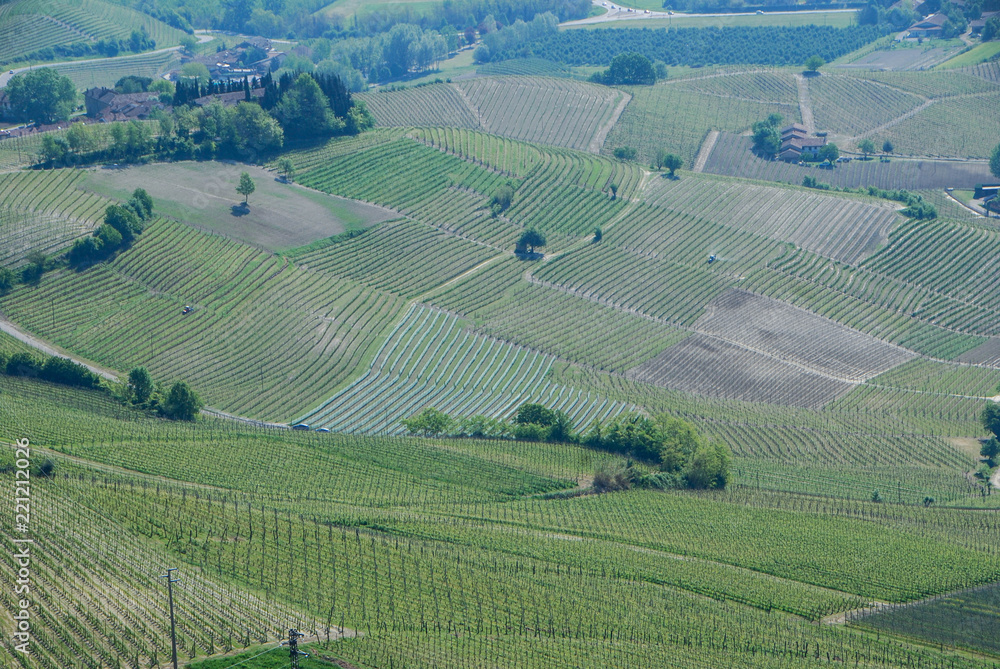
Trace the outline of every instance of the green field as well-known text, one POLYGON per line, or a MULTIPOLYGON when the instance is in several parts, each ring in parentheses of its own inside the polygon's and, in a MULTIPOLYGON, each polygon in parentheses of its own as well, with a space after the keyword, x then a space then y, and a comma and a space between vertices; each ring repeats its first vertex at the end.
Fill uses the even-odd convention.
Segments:
MULTIPOLYGON (((0 140, 0 269, 0 357, 0 472, 9 484, 0 508, 13 522, 0 527, 0 643, 12 656, 0 669, 153 668, 172 664, 165 569, 177 568, 173 593, 179 665, 202 669, 286 669, 290 627, 304 632, 302 666, 349 669, 654 667, 991 669, 998 660, 1000 497, 981 454, 983 408, 1000 394, 1000 227, 946 198, 988 178, 984 157, 996 136, 997 69, 981 64, 947 72, 823 68, 821 76, 801 78, 798 67, 681 69, 654 86, 607 87, 583 82, 561 65, 525 58, 480 66, 479 76, 361 95, 377 126, 355 135, 289 145, 260 165, 208 160, 30 170, 43 139, 0 140), (851 151, 859 137, 893 140, 891 162, 856 160, 829 170, 763 160, 750 152, 747 130, 770 113, 816 126, 851 151), (108 257, 71 266, 64 251, 100 226, 109 204, 127 202, 136 187, 149 191, 154 208, 142 231, 108 257), (16 655, 18 546, 31 535, 31 657, 16 655), (109 371, 94 389, 66 385, 69 366, 35 350, 57 351, 109 371), (885 200, 867 185, 921 192, 938 217, 910 219, 898 193, 885 200), (183 379, 206 407, 192 422, 167 419, 183 379), (565 432, 514 424, 522 404, 542 404, 565 432), (140 365, 154 378, 153 399, 141 405, 123 380, 140 365), (679 154, 686 164, 673 175, 649 166, 659 149, 679 154), (452 423, 411 429, 404 421, 432 407, 452 423), (245 170, 257 184, 245 207, 234 187, 245 170), (515 250, 529 228, 546 238, 531 254, 515 250), (722 458, 729 451, 727 475, 698 478, 722 458), (276 178, 283 158, 295 164, 294 184, 276 178), (918 151, 966 160, 908 160, 918 151), (621 146, 637 149, 633 160, 613 157, 621 146), (698 433, 693 446, 676 418, 698 433)), ((123 60, 73 65, 98 80, 118 73, 123 60)), ((309 10, 346 16, 380 7, 342 1, 309 10)), ((859 54, 860 59, 940 56, 903 48, 859 54)), ((117 6, 103 19, 126 22, 132 11, 117 6)), ((763 15, 752 21, 804 20, 807 15, 763 15)))
MULTIPOLYGON (((855 12, 819 11, 817 12, 787 12, 779 13, 767 12, 762 15, 751 13, 743 13, 721 16, 706 16, 690 15, 678 12, 668 18, 659 15, 643 16, 630 15, 632 17, 614 21, 569 25, 564 29, 575 29, 586 28, 591 29, 611 27, 622 28, 646 28, 651 29, 666 28, 734 27, 818 25, 822 26, 843 27, 855 24, 855 12)), ((643 10, 648 9, 652 12, 663 13, 663 5, 652 0, 639 0, 628 5, 643 10)))

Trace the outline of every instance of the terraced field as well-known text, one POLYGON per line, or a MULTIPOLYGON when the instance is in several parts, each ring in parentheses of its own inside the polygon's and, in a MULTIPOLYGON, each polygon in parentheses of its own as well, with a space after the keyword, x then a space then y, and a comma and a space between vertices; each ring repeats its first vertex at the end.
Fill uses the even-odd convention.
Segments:
POLYGON ((719 136, 703 170, 708 173, 800 185, 804 177, 809 176, 834 186, 859 187, 874 186, 885 189, 905 189, 916 190, 951 187, 958 188, 973 188, 976 184, 989 182, 993 179, 986 162, 973 162, 893 159, 889 164, 876 161, 854 161, 848 164, 841 164, 830 170, 800 166, 779 161, 769 161, 759 158, 751 152, 752 139, 723 131, 719 136))
POLYGON ((561 79, 539 79, 515 77, 479 78, 456 83, 480 117, 479 127, 489 133, 526 141, 587 151, 596 142, 594 153, 603 143, 603 135, 616 120, 618 107, 627 100, 626 94, 617 90, 591 84, 561 79))
POLYGON ((102 60, 95 62, 80 61, 75 63, 67 63, 54 67, 60 74, 70 78, 78 89, 85 89, 102 86, 111 88, 120 78, 127 76, 146 77, 155 78, 180 65, 180 57, 174 50, 129 56, 119 56, 112 60, 102 60))
POLYGON ((64 269, 46 276, 38 287, 23 287, 2 299, 2 309, 12 320, 45 339, 114 369, 127 370, 142 363, 158 380, 186 379, 213 408, 268 418, 286 417, 311 401, 315 402, 359 371, 366 354, 404 306, 402 298, 349 280, 298 268, 284 260, 221 237, 205 234, 181 224, 160 220, 141 235, 131 249, 109 263, 93 267, 82 274, 64 269), (183 305, 194 305, 194 313, 181 315, 183 305))
POLYGON ((480 414, 503 419, 513 414, 522 402, 535 401, 566 412, 576 426, 583 427, 595 418, 606 418, 622 411, 626 405, 553 383, 545 378, 555 359, 542 353, 471 333, 456 316, 418 305, 396 326, 376 355, 370 370, 300 420, 316 427, 322 426, 345 432, 382 433, 395 434, 405 432, 400 421, 431 405, 453 416, 465 417, 480 414))
MULTIPOLYGON (((750 128, 752 124, 774 113, 782 115, 787 123, 800 121, 797 100, 793 97, 784 102, 767 100, 762 101, 735 96, 725 97, 715 92, 697 92, 691 88, 696 82, 680 80, 649 87, 636 87, 627 89, 633 97, 619 120, 609 134, 602 151, 608 155, 616 148, 625 146, 637 149, 641 160, 649 164, 658 149, 663 148, 682 157, 686 166, 692 166, 700 144, 710 130, 741 132, 750 128)), ((718 77, 720 87, 729 81, 741 82, 754 75, 741 75, 734 77, 718 77)))
POLYGON ((74 240, 94 230, 100 223, 109 201, 90 193, 85 193, 78 189, 85 175, 82 171, 61 170, 49 172, 23 172, 0 175, 0 264, 7 266, 16 265, 31 249, 50 253, 60 250, 74 240))
POLYGON ((430 145, 466 160, 470 160, 500 171, 511 176, 526 177, 542 159, 542 151, 531 144, 474 131, 447 127, 449 128, 426 128, 414 130, 411 135, 430 145))
MULTIPOLYGON (((840 76, 825 75, 808 79, 809 93, 817 129, 847 136, 856 136, 873 129, 921 105, 924 101, 921 97, 870 81, 840 76)), ((895 151, 905 153, 897 146, 895 151)))
POLYGON ((899 218, 890 207, 879 204, 805 193, 799 190, 785 189, 700 177, 692 175, 680 180, 654 179, 645 194, 646 201, 667 208, 710 219, 749 232, 766 236, 778 241, 786 241, 842 262, 853 263, 870 254, 887 239, 889 230, 899 218))

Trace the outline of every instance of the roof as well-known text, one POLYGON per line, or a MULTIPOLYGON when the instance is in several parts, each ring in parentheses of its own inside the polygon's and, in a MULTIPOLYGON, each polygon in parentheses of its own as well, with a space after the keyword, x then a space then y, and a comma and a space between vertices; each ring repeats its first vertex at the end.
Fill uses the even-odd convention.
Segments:
POLYGON ((827 141, 823 138, 813 137, 795 137, 785 140, 782 144, 782 149, 789 148, 801 149, 809 147, 817 147, 825 145, 827 141))
POLYGON ((929 16, 920 21, 917 22, 910 27, 909 30, 933 30, 941 28, 948 20, 947 16, 941 13, 937 13, 929 16))
MULTIPOLYGON (((203 96, 198 98, 193 101, 197 106, 204 106, 218 100, 225 106, 234 106, 241 102, 245 101, 245 92, 241 90, 239 91, 224 93, 219 93, 203 96)), ((259 98, 263 96, 265 92, 263 88, 259 88, 250 90, 251 98, 259 98)))
POLYGON ((798 123, 794 123, 791 125, 786 127, 781 130, 781 134, 783 135, 795 132, 796 133, 807 133, 808 129, 803 125, 798 123))

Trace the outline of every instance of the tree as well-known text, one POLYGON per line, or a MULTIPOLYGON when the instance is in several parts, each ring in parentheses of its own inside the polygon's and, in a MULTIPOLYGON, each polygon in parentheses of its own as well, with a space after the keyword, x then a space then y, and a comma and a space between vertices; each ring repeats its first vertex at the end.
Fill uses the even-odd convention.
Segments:
POLYGON ((636 52, 618 54, 612 60, 608 69, 602 72, 595 73, 591 78, 593 82, 609 85, 654 85, 657 78, 655 66, 648 58, 636 52))
POLYGON ((520 425, 533 424, 544 426, 548 426, 553 425, 556 421, 556 412, 555 412, 540 404, 534 403, 524 403, 519 407, 517 412, 514 417, 513 422, 520 425))
POLYGON ((514 195, 514 188, 512 184, 508 182, 500 186, 494 193, 491 198, 491 208, 495 208, 494 214, 505 211, 511 206, 514 195))
POLYGON ((997 455, 1000 454, 1000 441, 995 437, 986 440, 982 443, 980 453, 982 457, 986 458, 990 466, 993 466, 996 461, 997 455))
POLYGON ((128 202, 129 208, 133 210, 141 221, 145 221, 151 216, 153 208, 153 202, 152 198, 145 189, 138 188, 133 191, 132 196, 128 202))
POLYGON ((683 159, 678 155, 670 153, 664 157, 663 166, 669 170, 669 174, 672 179, 675 175, 676 170, 681 168, 683 164, 683 159))
POLYGON ((255 160, 262 154, 266 154, 276 151, 282 147, 284 139, 284 131, 275 118, 257 104, 250 102, 241 102, 233 108, 224 111, 222 121, 222 130, 223 140, 227 150, 234 151, 245 159, 255 160))
POLYGON ((178 381, 172 385, 166 399, 163 403, 162 408, 163 414, 174 420, 182 420, 193 421, 202 408, 203 404, 195 391, 190 388, 186 382, 178 381))
POLYGON ((180 75, 181 79, 196 80, 200 86, 207 86, 210 79, 210 73, 207 67, 201 63, 192 62, 181 66, 180 75))
POLYGON ((696 429, 686 421, 661 415, 656 421, 657 437, 659 442, 656 455, 662 470, 667 471, 680 471, 698 449, 701 444, 701 439, 696 429))
POLYGON ((883 144, 882 149, 883 153, 887 154, 891 154, 893 152, 894 148, 893 144, 889 140, 885 140, 883 144))
POLYGON ((248 204, 248 196, 255 191, 255 183, 247 172, 243 172, 240 177, 239 185, 236 188, 237 193, 244 196, 244 204, 248 204))
POLYGON ((820 160, 827 160, 831 163, 834 163, 839 156, 839 149, 835 144, 829 143, 821 146, 817 154, 820 160))
POLYGON ((543 234, 532 228, 528 228, 521 236, 517 244, 515 249, 517 253, 534 253, 536 247, 546 246, 546 240, 543 234))
POLYGON ((183 50, 189 54, 193 54, 196 46, 198 43, 198 39, 192 35, 184 35, 180 40, 180 44, 183 50))
POLYGON ((127 386, 133 403, 138 404, 143 404, 148 401, 152 394, 153 388, 153 381, 151 376, 145 367, 140 366, 133 369, 129 373, 127 386))
POLYGON ((864 139, 859 141, 857 145, 858 149, 864 154, 864 158, 867 159, 869 155, 875 152, 876 148, 874 142, 870 139, 864 139))
POLYGON ((767 157, 772 157, 777 154, 780 149, 781 139, 778 128, 781 124, 782 118, 780 114, 770 114, 766 120, 754 123, 753 128, 753 146, 755 151, 767 157))
POLYGON ((88 153, 97 148, 97 141, 92 129, 83 123, 72 123, 65 136, 70 149, 74 152, 80 154, 88 153))
POLYGON ((141 233, 143 228, 142 224, 135 212, 131 208, 120 205, 110 205, 106 208, 104 222, 111 227, 120 233, 123 244, 127 245, 131 243, 135 235, 141 233))
POLYGON ((990 170, 994 177, 1000 178, 1000 143, 994 149, 991 155, 990 162, 990 170))
POLYGON ((702 446, 695 452, 684 474, 685 479, 690 487, 697 488, 724 488, 728 481, 731 455, 728 447, 720 443, 711 443, 702 446))
POLYGON ((637 154, 636 148, 625 146, 618 147, 613 150, 613 154, 616 159, 625 161, 626 160, 634 160, 637 154))
POLYGON ((805 67, 808 72, 813 73, 817 72, 819 68, 825 64, 825 60, 818 55, 813 55, 808 58, 805 62, 805 67))
POLYGON ((418 414, 409 418, 401 421, 404 426, 411 434, 421 434, 425 436, 437 436, 447 431, 451 426, 453 421, 447 414, 432 407, 427 407, 418 414))
POLYGON ((305 138, 323 136, 337 133, 344 129, 344 122, 337 118, 331 110, 328 99, 317 82, 311 75, 304 73, 299 75, 282 97, 274 111, 286 134, 291 137, 305 138))
POLYGON ((13 287, 16 279, 14 272, 10 269, 6 267, 0 267, 0 294, 7 292, 13 287))
POLYGON ((45 163, 59 164, 63 161, 69 151, 69 147, 65 138, 56 136, 51 133, 46 133, 42 137, 39 159, 45 163))
POLYGON ((593 243, 597 243, 601 241, 603 236, 602 229, 598 227, 594 229, 593 243))
POLYGON ((980 416, 981 423, 985 429, 993 433, 993 436, 1000 437, 1000 404, 990 400, 985 406, 980 416))
POLYGON ((11 78, 7 85, 6 90, 12 116, 17 120, 49 124, 68 119, 76 103, 77 96, 75 87, 71 79, 61 75, 52 68, 40 68, 11 78))
POLYGON ((295 170, 293 162, 288 157, 281 159, 278 164, 278 168, 286 181, 293 181, 295 170))

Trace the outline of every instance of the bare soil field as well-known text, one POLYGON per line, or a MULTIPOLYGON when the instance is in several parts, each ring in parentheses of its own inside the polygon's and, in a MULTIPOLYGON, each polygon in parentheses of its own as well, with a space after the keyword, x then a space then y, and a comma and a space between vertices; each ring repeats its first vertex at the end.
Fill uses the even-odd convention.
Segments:
POLYGON ((912 353, 780 301, 738 289, 730 289, 707 305, 705 314, 693 325, 697 332, 711 335, 816 373, 855 383, 863 382, 917 356, 912 353))
POLYGON ((145 188, 153 198, 157 213, 201 229, 273 251, 297 247, 350 230, 361 229, 399 216, 391 210, 310 190, 297 185, 277 182, 273 172, 245 165, 216 162, 181 162, 92 170, 80 188, 118 199, 127 199, 134 188, 145 188), (257 188, 249 198, 249 207, 243 207, 243 198, 234 191, 243 171, 249 172, 257 188))
POLYGON ((993 181, 986 161, 909 160, 893 159, 887 164, 878 160, 864 161, 855 160, 832 169, 804 166, 778 161, 769 161, 758 157, 750 151, 752 138, 723 132, 719 136, 715 146, 705 165, 704 172, 715 174, 781 182, 800 185, 804 177, 811 176, 821 182, 840 187, 861 187, 874 186, 885 189, 904 188, 911 190, 952 187, 959 188, 973 188, 976 184, 993 181))
POLYGON ((894 208, 847 198, 808 193, 783 187, 773 187, 727 181, 712 177, 689 177, 679 180, 655 179, 645 195, 648 202, 671 209, 677 209, 749 232, 788 242, 842 262, 855 263, 874 251, 887 240, 889 230, 898 219, 894 208))
POLYGON ((966 352, 959 356, 955 361, 963 363, 987 365, 992 366, 1000 366, 1000 338, 993 337, 986 342, 977 347, 966 352))
POLYGON ((764 354, 753 351, 705 334, 696 334, 667 349, 655 358, 631 370, 627 375, 636 380, 667 388, 703 395, 754 402, 763 402, 809 408, 818 408, 855 388, 852 384, 816 374, 764 354))

